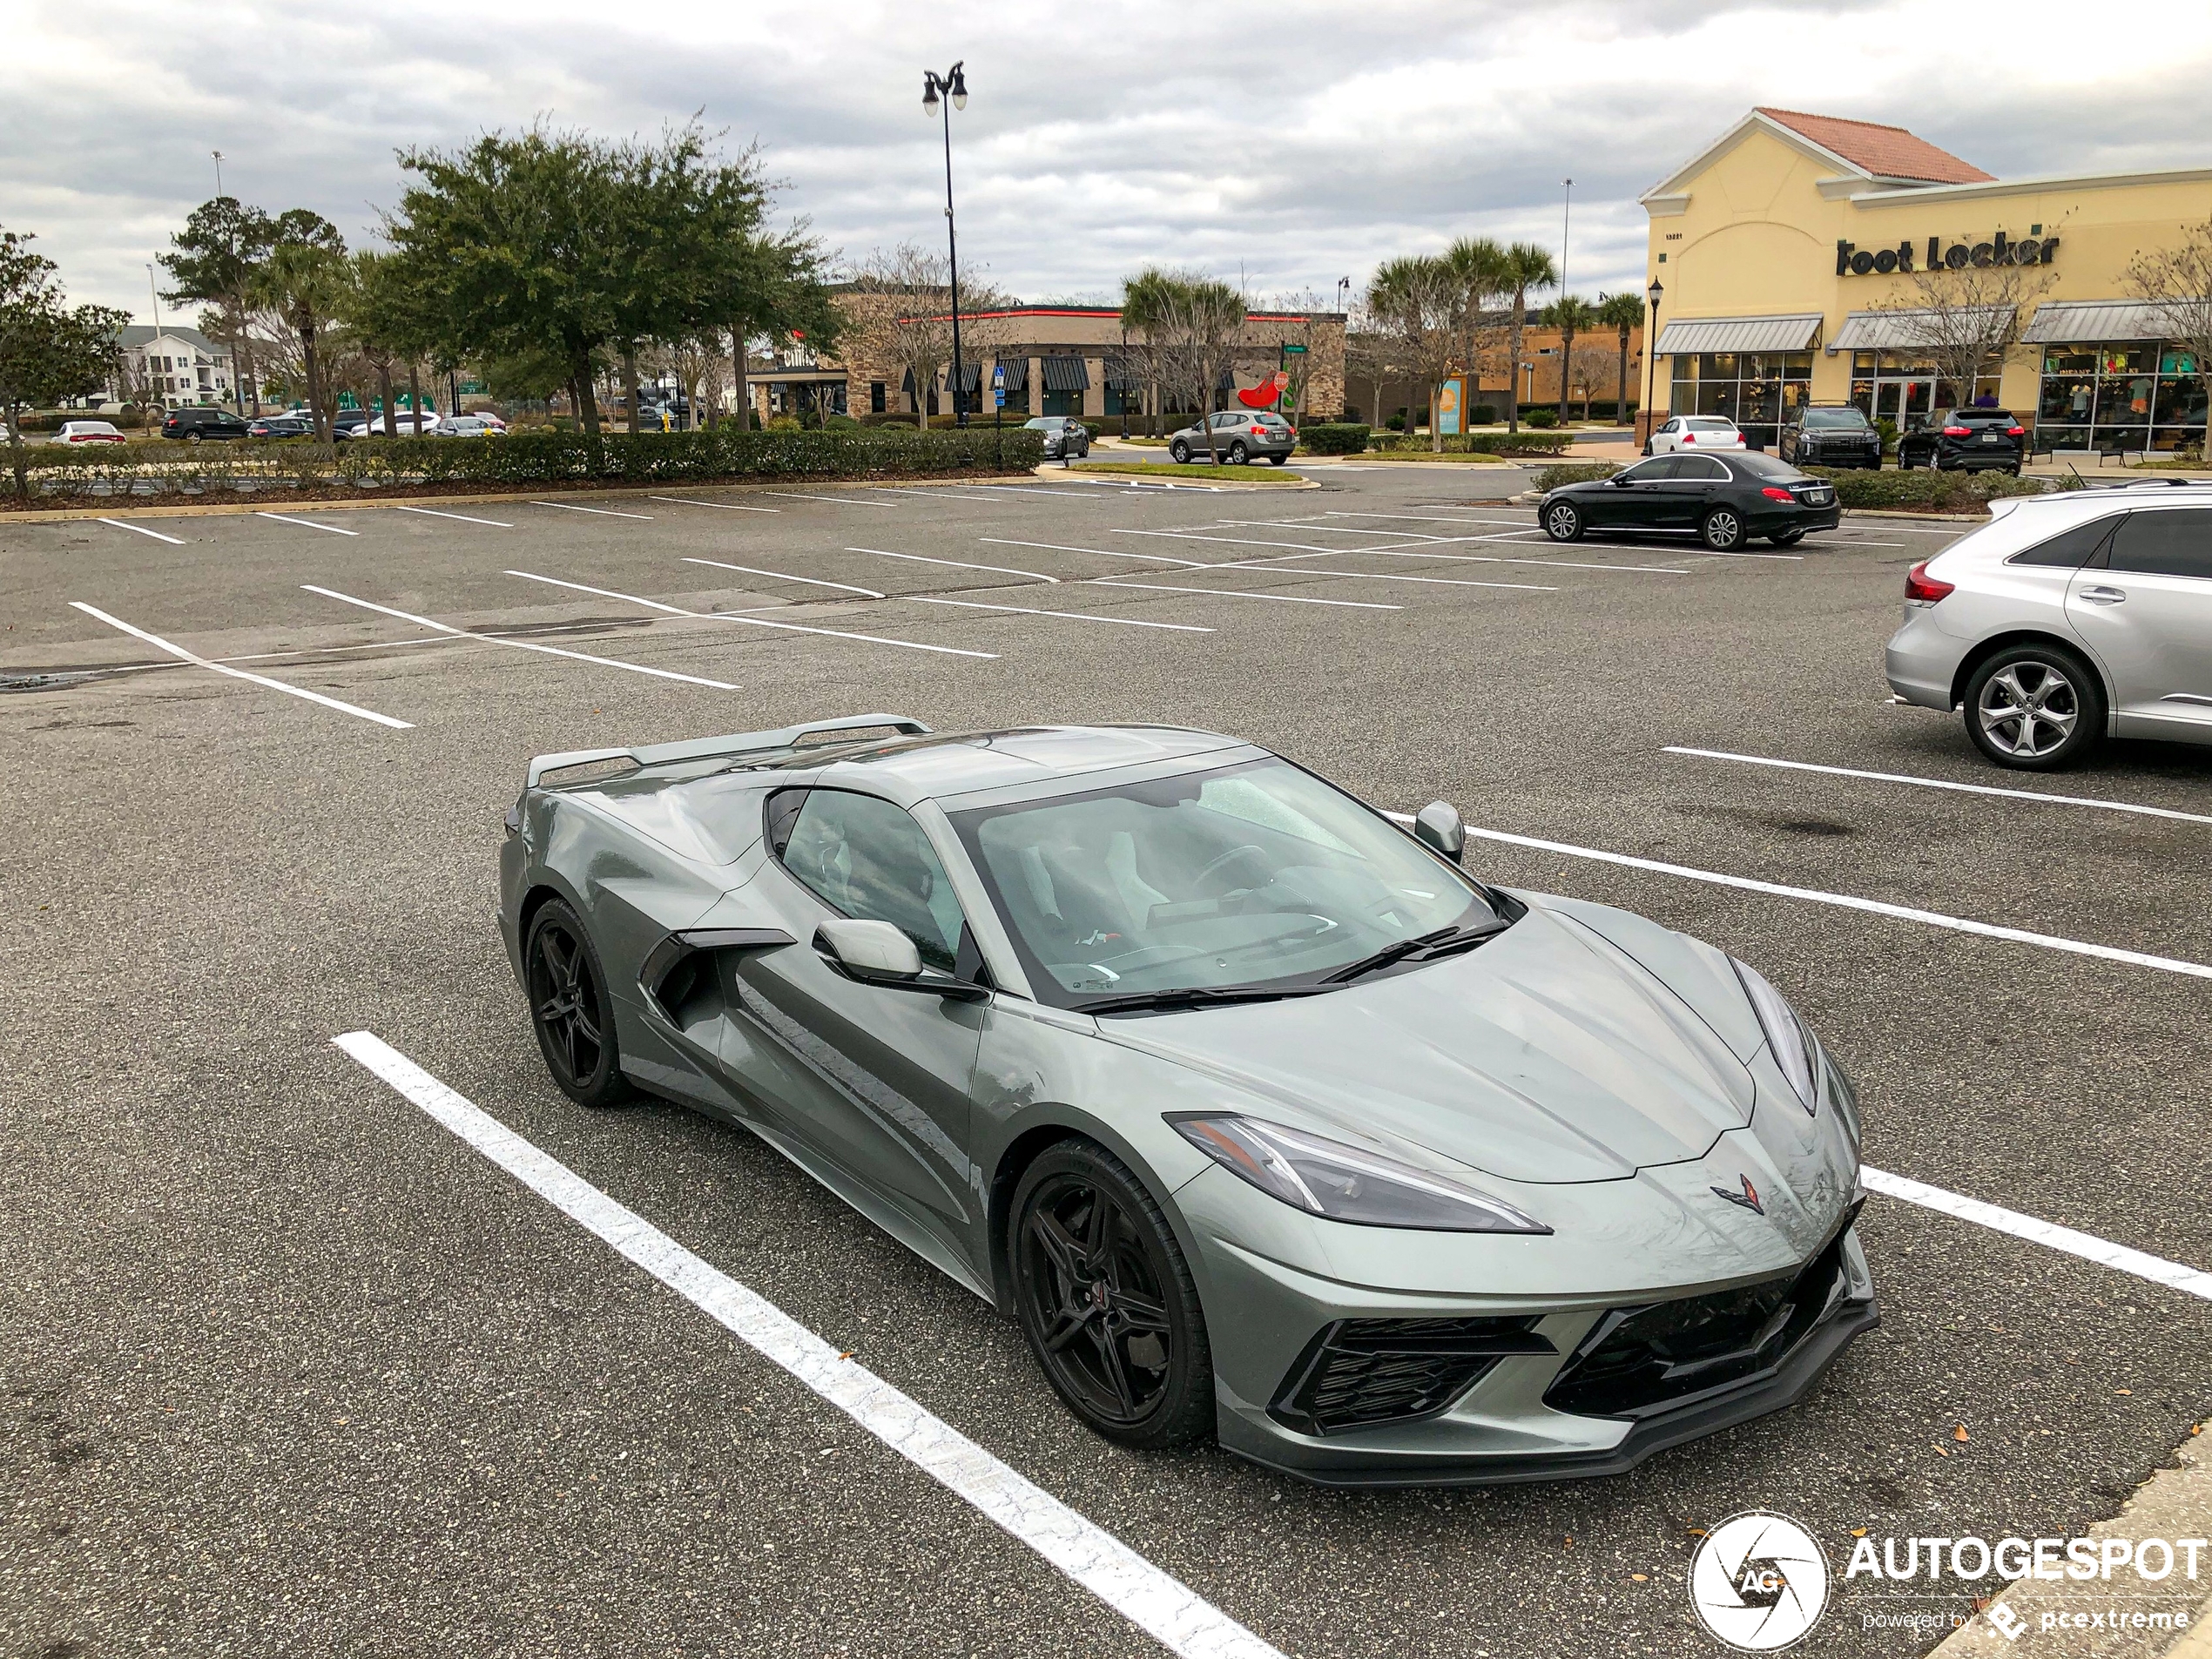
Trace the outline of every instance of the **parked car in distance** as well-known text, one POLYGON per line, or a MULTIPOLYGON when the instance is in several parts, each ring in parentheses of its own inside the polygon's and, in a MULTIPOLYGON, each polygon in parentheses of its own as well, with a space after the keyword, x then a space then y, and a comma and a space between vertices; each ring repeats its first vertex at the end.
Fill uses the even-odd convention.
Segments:
MULTIPOLYGON (((435 409, 425 408, 419 415, 406 409, 398 411, 396 416, 398 436, 435 435, 440 424, 440 417, 435 409)), ((390 430, 385 417, 380 415, 372 419, 366 419, 352 432, 340 434, 354 437, 387 436, 390 430)))
POLYGON ((314 428, 311 420, 300 415, 280 414, 260 417, 248 422, 248 435, 256 438, 296 438, 314 436, 314 428))
POLYGON ((1674 415, 1656 429, 1646 442, 1643 452, 1647 456, 1674 453, 1684 448, 1703 450, 1746 449, 1749 446, 1741 430, 1727 417, 1674 415))
POLYGON ((66 444, 106 443, 124 443, 129 441, 111 422, 102 420, 65 421, 56 434, 55 442, 66 444))
POLYGON ((1047 459, 1083 458, 1089 455, 1090 446, 1089 431, 1082 422, 1070 417, 1049 415, 1031 418, 1023 423, 1026 429, 1037 430, 1044 434, 1044 454, 1047 459))
POLYGON ((1903 624, 1887 643, 1885 673, 1892 690, 1908 704, 1962 713, 1969 737, 1987 759, 2006 768, 2048 772, 2082 760, 2107 736, 2212 745, 2212 488, 2171 481, 1993 502, 1993 519, 1908 572, 1903 624))
MULTIPOLYGON (((1222 411, 1209 416, 1212 430, 1211 453, 1230 464, 1243 464, 1263 458, 1279 467, 1285 463, 1296 447, 1297 430, 1280 415, 1271 411, 1222 411)), ((1198 422, 1175 434, 1169 443, 1170 458, 1180 464, 1209 455, 1207 425, 1198 422)))
POLYGON ((1538 522, 1554 541, 1573 542, 1595 529, 1696 536, 1713 552, 1730 552, 1754 536, 1767 536, 1776 546, 1792 546, 1810 530, 1837 528, 1841 517, 1836 489, 1779 459, 1762 454, 1731 452, 1709 455, 1669 454, 1638 462, 1608 478, 1565 485, 1547 494, 1538 508, 1538 522))
POLYGON ((248 423, 232 411, 210 406, 179 408, 167 412, 161 427, 162 437, 194 442, 208 440, 233 440, 248 436, 248 423))
POLYGON ((426 435, 446 437, 479 437, 505 435, 505 426, 480 415, 465 415, 448 417, 434 427, 426 428, 426 435))
POLYGON ((1780 430, 1777 449, 1781 459, 1800 466, 1818 466, 1830 469, 1880 469, 1882 455, 1882 435, 1861 410, 1851 405, 1807 405, 1797 409, 1780 430))
POLYGON ((2026 429, 2012 414, 2003 409, 1971 408, 1940 411, 1920 418, 1898 438, 1899 468, 1909 469, 1927 465, 1941 470, 2002 470, 2019 475, 2025 451, 2026 429))

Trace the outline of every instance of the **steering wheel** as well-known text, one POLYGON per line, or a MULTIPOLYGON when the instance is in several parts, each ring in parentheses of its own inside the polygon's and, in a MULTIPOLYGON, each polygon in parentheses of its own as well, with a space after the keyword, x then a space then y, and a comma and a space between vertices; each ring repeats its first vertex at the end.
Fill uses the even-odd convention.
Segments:
POLYGON ((1227 850, 1208 863, 1195 877, 1193 886, 1203 888, 1217 873, 1241 859, 1249 856, 1264 858, 1263 849, 1253 844, 1243 844, 1227 850))

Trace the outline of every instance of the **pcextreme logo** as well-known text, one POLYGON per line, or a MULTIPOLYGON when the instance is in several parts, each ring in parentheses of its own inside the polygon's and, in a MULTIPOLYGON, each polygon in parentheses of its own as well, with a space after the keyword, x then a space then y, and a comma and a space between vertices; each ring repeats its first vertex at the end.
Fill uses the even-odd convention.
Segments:
POLYGON ((1748 1511, 1729 1518, 1706 1534, 1693 1558, 1689 1578, 1689 1595, 1697 1617, 1709 1631, 1730 1646, 1746 1652, 1773 1652, 1787 1648, 1804 1637, 1818 1620, 1829 1600, 1830 1575, 1826 1556, 1807 1529, 1786 1517, 1766 1511, 1748 1511))

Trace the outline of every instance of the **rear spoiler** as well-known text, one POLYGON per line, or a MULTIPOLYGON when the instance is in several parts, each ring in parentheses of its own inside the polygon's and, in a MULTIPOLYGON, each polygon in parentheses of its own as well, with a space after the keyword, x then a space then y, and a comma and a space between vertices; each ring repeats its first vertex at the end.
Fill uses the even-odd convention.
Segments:
POLYGON ((536 788, 547 774, 598 762, 628 760, 641 767, 673 761, 795 749, 804 737, 819 733, 889 728, 912 735, 929 735, 931 727, 914 718, 880 712, 804 723, 771 731, 728 735, 634 747, 612 747, 542 755, 531 759, 526 774, 526 788, 536 788))

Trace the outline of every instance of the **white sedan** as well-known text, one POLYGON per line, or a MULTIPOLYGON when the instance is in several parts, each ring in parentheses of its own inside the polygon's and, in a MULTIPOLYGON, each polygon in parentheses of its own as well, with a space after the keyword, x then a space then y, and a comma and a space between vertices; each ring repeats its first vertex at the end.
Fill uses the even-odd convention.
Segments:
POLYGON ((1716 450, 1745 450, 1748 446, 1743 435, 1732 421, 1718 415, 1674 415, 1654 431, 1643 448, 1646 455, 1716 450))

